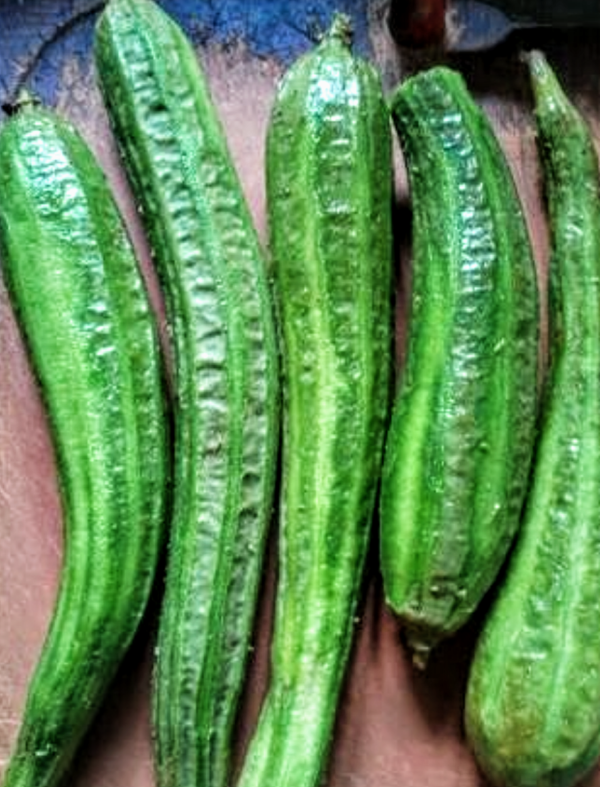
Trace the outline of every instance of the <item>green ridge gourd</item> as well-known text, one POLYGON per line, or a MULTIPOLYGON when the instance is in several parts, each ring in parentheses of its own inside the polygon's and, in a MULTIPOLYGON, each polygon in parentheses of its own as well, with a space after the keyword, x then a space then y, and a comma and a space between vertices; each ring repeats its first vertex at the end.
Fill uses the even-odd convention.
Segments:
POLYGON ((391 97, 391 111, 406 162, 413 209, 413 271, 407 354, 387 439, 381 491, 381 560, 386 600, 401 620, 416 665, 424 668, 431 648, 466 622, 497 575, 518 526, 532 454, 537 397, 539 311, 536 271, 521 207, 506 161, 485 115, 473 101, 461 76, 447 67, 434 67, 406 80, 391 97))
POLYGON ((326 766, 338 700, 352 640, 361 578, 377 487, 391 391, 390 381, 393 358, 392 312, 391 171, 391 135, 389 119, 378 78, 371 66, 351 54, 349 20, 338 15, 321 43, 291 66, 281 83, 273 106, 267 138, 267 208, 283 345, 284 417, 279 565, 269 687, 238 783, 239 787, 315 787, 326 766))
POLYGON ((175 452, 174 511, 164 602, 159 629, 153 705, 158 782, 160 786, 225 785, 229 781, 231 738, 249 653, 267 532, 272 512, 279 437, 279 372, 272 297, 259 241, 196 53, 179 26, 150 0, 110 0, 97 23, 95 46, 97 70, 109 115, 148 233, 164 292, 174 350, 175 394, 174 426, 175 452))
POLYGON ((51 623, 29 686, 18 737, 4 777, 3 787, 51 787, 62 782, 79 745, 134 634, 146 605, 164 538, 165 498, 168 471, 162 366, 153 316, 133 250, 102 171, 79 134, 64 120, 27 100, 0 131, 0 243, 2 271, 42 394, 55 449, 64 519, 64 553, 60 582, 51 623))
POLYGON ((566 787, 578 781, 600 756, 600 628, 597 621, 600 592, 600 192, 598 164, 590 129, 563 91, 542 52, 532 52, 528 60, 534 95, 539 149, 547 201, 551 240, 549 318, 550 365, 532 480, 521 531, 508 570, 482 631, 469 675, 466 710, 468 738, 479 763, 495 784, 516 787, 566 787))

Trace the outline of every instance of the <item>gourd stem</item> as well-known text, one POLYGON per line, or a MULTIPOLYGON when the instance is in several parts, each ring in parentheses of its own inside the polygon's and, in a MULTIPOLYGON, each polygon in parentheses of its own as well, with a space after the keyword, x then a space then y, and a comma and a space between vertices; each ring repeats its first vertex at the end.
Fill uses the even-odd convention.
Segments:
POLYGON ((353 35, 352 23, 350 18, 348 15, 341 13, 335 13, 331 26, 326 36, 327 39, 332 40, 336 39, 340 41, 346 46, 351 46, 353 35))

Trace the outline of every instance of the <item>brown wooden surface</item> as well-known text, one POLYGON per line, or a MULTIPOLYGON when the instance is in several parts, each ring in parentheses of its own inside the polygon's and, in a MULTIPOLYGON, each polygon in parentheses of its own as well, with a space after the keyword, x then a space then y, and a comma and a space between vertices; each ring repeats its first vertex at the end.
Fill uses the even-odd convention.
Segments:
MULTIPOLYGON (((415 674, 401 646, 397 626, 383 606, 376 560, 371 560, 365 607, 357 626, 357 642, 340 711, 327 783, 331 787, 479 787, 486 785, 464 743, 461 719, 464 686, 477 620, 436 653, 426 674, 415 674)), ((4 291, 0 289, 0 771, 4 766, 15 735, 29 677, 45 633, 57 585, 61 558, 61 517, 52 452, 41 403, 4 291)), ((517 39, 497 52, 449 61, 463 71, 478 100, 490 115, 511 164, 525 206, 543 287, 545 282, 547 234, 542 206, 529 92, 518 54, 520 45, 542 45, 572 96, 598 131, 600 127, 600 46, 596 32, 517 39)), ((155 604, 78 758, 71 785, 93 787, 147 787, 153 783, 148 712, 149 669, 156 608, 155 604)), ((270 59, 253 57, 243 46, 207 46, 201 53, 251 207, 263 238, 265 234, 264 207, 263 152, 266 119, 282 66, 270 59)), ((114 187, 147 270, 149 256, 114 151, 92 73, 73 68, 62 75, 59 108, 72 118, 95 149, 114 187)), ((238 755, 251 728, 266 679, 270 600, 272 596, 275 547, 273 542, 260 626, 239 733, 238 755)), ((375 5, 371 29, 374 57, 382 71, 387 90, 404 74, 442 59, 437 54, 401 55, 391 43, 375 5)), ((398 158, 398 270, 407 270, 410 254, 409 208, 401 162, 398 158)), ((405 276, 400 277, 399 332, 402 336, 405 276)), ((600 787, 600 770, 585 783, 600 787)))

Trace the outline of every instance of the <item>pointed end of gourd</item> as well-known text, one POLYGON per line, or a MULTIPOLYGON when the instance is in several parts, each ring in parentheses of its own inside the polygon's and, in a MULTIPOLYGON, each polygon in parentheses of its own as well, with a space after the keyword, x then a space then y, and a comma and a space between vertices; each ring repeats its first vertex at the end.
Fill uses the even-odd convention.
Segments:
POLYGON ((530 81, 535 102, 535 110, 538 117, 542 114, 547 113, 553 115, 567 116, 579 121, 579 117, 563 88, 554 70, 547 59, 546 55, 541 51, 535 49, 522 54, 522 59, 526 63, 529 73, 530 81))
POLYGON ((522 52, 520 58, 528 69, 534 90, 542 86, 554 81, 554 76, 545 55, 541 50, 534 49, 524 52, 522 52))
POLYGON ((9 116, 14 115, 33 107, 39 106, 41 102, 39 98, 27 88, 21 87, 12 101, 2 104, 2 110, 9 116))
POLYGON ((431 651, 431 647, 424 643, 420 643, 409 642, 409 647, 411 650, 412 663, 414 667, 420 671, 424 671, 427 667, 431 651))
POLYGON ((557 78, 544 53, 540 50, 533 49, 529 51, 522 53, 521 58, 527 67, 529 71, 532 87, 536 97, 544 96, 545 94, 562 95, 562 89, 559 84, 557 78))
POLYGON ((410 652, 413 666, 420 671, 424 671, 428 666, 431 653, 437 642, 437 639, 433 638, 422 629, 418 627, 410 627, 405 630, 404 638, 407 646, 410 652))
POLYGON ((326 40, 338 40, 346 46, 350 46, 352 42, 353 32, 352 23, 350 17, 346 14, 345 14, 339 12, 334 15, 332 23, 328 32, 325 37, 326 40))
POLYGON ((538 65, 543 67, 546 61, 544 53, 540 50, 533 49, 519 52, 519 60, 529 67, 538 67, 538 65))

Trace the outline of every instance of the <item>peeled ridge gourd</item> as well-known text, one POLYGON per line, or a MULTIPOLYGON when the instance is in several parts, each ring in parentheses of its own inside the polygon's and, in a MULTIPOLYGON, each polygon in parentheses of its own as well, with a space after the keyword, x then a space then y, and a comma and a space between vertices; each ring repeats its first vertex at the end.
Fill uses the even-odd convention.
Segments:
POLYGON ((224 785, 229 782, 232 731, 249 652, 267 531, 272 512, 279 437, 279 373, 272 295, 261 249, 197 55, 178 25, 150 0, 110 0, 98 21, 95 44, 97 70, 108 112, 149 236, 164 293, 174 352, 174 429, 175 451, 174 509, 164 602, 159 627, 153 698, 157 775, 159 786, 224 785))
POLYGON ((536 271, 521 207, 507 164, 486 117, 474 102, 460 74, 444 67, 435 67, 406 80, 391 97, 391 111, 405 159, 413 208, 413 269, 407 357, 401 376, 386 445, 380 505, 382 570, 386 600, 402 622, 415 665, 425 667, 431 648, 465 624, 494 580, 517 530, 530 466, 537 404, 539 310, 536 271))
POLYGON ((64 555, 59 587, 51 623, 30 683, 17 740, 4 777, 3 787, 50 787, 62 781, 134 634, 146 605, 164 537, 166 481, 168 473, 162 365, 153 317, 133 251, 104 176, 85 142, 64 119, 26 99, 16 115, 3 124, 0 134, 0 242, 2 273, 41 388, 56 453, 64 518, 64 555))
POLYGON ((338 15, 321 43, 294 63, 284 78, 274 102, 267 138, 267 204, 271 247, 283 345, 284 413, 280 515, 279 569, 272 644, 270 685, 240 774, 239 787, 315 787, 326 767, 338 700, 352 642, 362 571, 372 518, 391 392, 392 343, 391 138, 389 118, 378 78, 371 66, 351 55, 349 20, 338 15))
POLYGON ((576 783, 600 756, 600 629, 597 624, 600 589, 600 191, 597 159, 589 127, 563 91, 542 52, 532 52, 528 59, 534 95, 539 147, 551 232, 550 289, 550 366, 532 480, 522 527, 507 573, 478 642, 468 682, 466 725, 469 741, 480 764, 495 784, 517 787, 562 787, 576 783))

